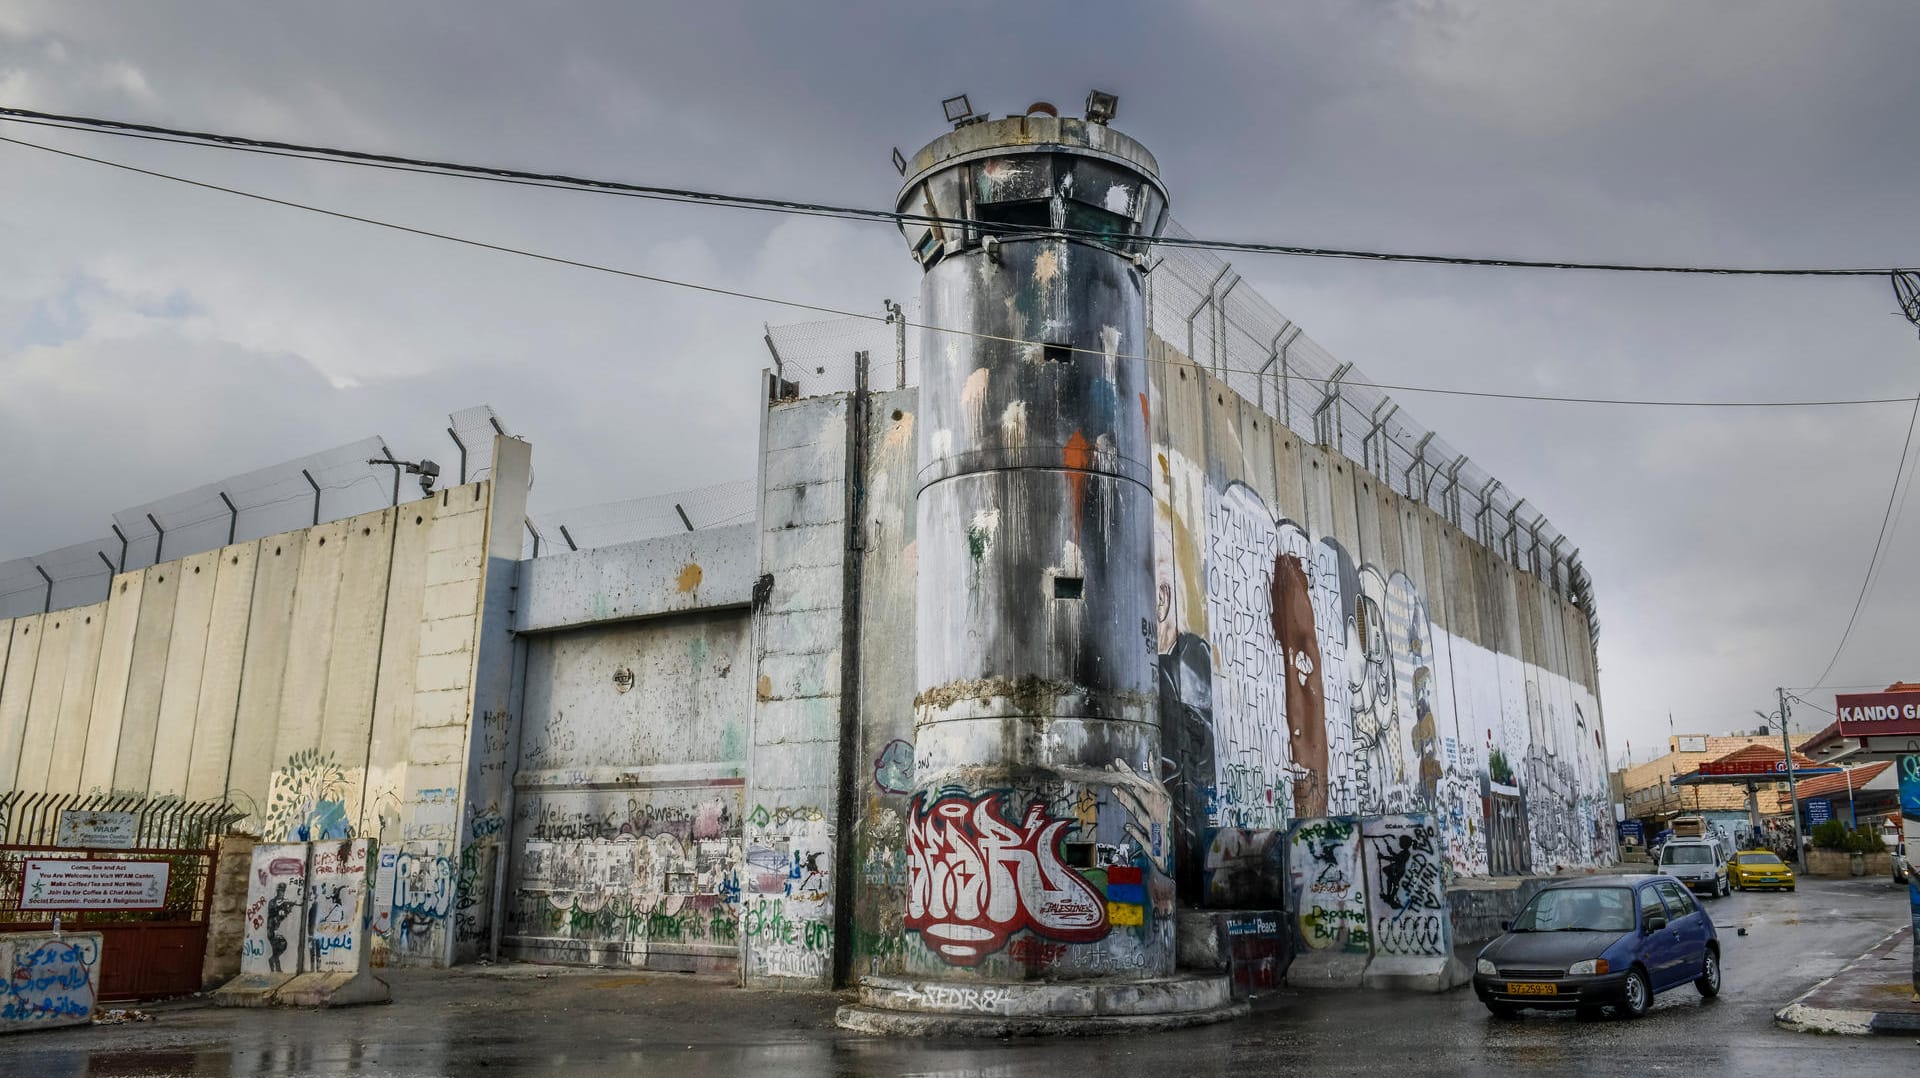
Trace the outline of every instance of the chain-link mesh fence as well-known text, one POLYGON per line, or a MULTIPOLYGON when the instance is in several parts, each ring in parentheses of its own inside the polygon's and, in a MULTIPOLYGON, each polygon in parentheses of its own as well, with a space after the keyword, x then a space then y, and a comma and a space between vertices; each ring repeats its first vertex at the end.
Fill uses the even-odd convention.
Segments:
MULTIPOLYGON (((1428 506, 1519 569, 1534 574, 1582 607, 1597 635, 1590 585, 1573 544, 1526 501, 1405 411, 1352 364, 1337 359, 1242 281, 1230 263, 1209 251, 1161 245, 1149 254, 1148 301, 1152 331, 1296 433, 1353 459, 1400 494, 1428 506)), ((788 394, 807 396, 852 389, 855 352, 868 352, 871 388, 918 384, 918 331, 896 334, 898 328, 920 323, 916 302, 888 308, 894 320, 838 319, 767 328, 767 342, 788 394)), ((1169 224, 1166 235, 1191 238, 1178 224, 1169 224)))
POLYGON ((912 327, 920 323, 918 299, 911 299, 899 305, 890 304, 869 318, 848 317, 766 327, 766 342, 787 396, 808 396, 850 390, 855 382, 855 355, 864 351, 869 357, 869 389, 886 390, 918 384, 920 332, 912 327))
POLYGON ((534 557, 615 544, 752 521, 757 513, 756 480, 744 479, 687 490, 530 515, 523 553, 534 557))
MULTIPOLYGON (((377 435, 221 480, 113 513, 109 534, 47 552, 0 563, 0 618, 98 602, 107 596, 112 574, 245 541, 359 514, 418 495, 410 477, 399 477, 397 467, 373 461, 394 459, 385 439, 377 435)), ((492 408, 481 405, 452 414, 447 432, 458 454, 463 444, 466 467, 463 479, 457 461, 443 468, 438 486, 475 481, 490 475, 494 434, 507 432, 492 408)))

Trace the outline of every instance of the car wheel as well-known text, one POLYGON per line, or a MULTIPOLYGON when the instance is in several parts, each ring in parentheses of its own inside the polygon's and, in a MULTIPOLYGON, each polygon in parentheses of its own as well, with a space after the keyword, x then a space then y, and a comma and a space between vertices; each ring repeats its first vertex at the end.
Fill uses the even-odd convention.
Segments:
POLYGON ((1619 1014, 1625 1018, 1638 1018, 1645 1014, 1651 1005, 1652 995, 1649 983, 1645 974, 1640 969, 1636 968, 1629 971, 1622 988, 1622 999, 1617 1009, 1619 1014))
POLYGON ((1718 995, 1721 987, 1721 969, 1718 954, 1709 948, 1704 955, 1702 975, 1694 982, 1702 997, 1711 999, 1718 995))
POLYGON ((1731 885, 1730 878, 1723 878, 1719 883, 1718 889, 1721 897, 1725 897, 1731 894, 1731 885))
POLYGON ((1519 1016, 1520 1008, 1512 1004, 1488 1001, 1486 1007, 1493 1017, 1499 1019, 1513 1019, 1519 1016))

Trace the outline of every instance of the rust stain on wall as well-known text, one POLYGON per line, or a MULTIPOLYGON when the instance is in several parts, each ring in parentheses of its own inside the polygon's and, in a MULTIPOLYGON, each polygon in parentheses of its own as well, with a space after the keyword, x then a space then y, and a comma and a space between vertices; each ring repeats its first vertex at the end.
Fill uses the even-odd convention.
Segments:
POLYGON ((699 587, 703 577, 703 569, 696 563, 689 563, 682 568, 677 578, 677 586, 679 591, 684 593, 693 591, 699 587))

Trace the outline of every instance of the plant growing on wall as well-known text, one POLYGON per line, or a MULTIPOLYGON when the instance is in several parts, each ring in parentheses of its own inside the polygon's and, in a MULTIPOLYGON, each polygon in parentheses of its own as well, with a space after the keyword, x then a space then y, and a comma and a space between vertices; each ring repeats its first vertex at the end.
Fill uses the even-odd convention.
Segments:
POLYGON ((1514 773, 1507 757, 1502 750, 1496 748, 1491 751, 1489 758, 1489 777, 1493 782, 1509 786, 1515 785, 1514 773))

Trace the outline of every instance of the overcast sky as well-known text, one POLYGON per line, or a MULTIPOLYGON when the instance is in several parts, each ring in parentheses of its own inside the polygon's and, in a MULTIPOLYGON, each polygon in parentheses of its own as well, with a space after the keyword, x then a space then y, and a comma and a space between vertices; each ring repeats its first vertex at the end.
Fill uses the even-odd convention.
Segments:
MULTIPOLYGON (((1289 243, 1544 258, 1795 266, 1920 264, 1918 6, 1910 2, 1480 3, 1429 0, 1286 3, 578 4, 88 4, 0 0, 0 104, 663 184, 886 206, 898 183, 887 157, 941 132, 940 98, 963 91, 996 115, 1044 98, 1076 110, 1090 86, 1120 93, 1117 122, 1159 156, 1177 215, 1195 234, 1289 243)), ((762 325, 813 317, 371 229, 0 145, 0 561, 102 534, 113 510, 377 432, 401 455, 451 458, 443 415, 485 401, 534 443, 541 511, 751 476, 762 325)), ((1901 405, 1797 412, 1646 410, 1406 396, 1401 404, 1538 506, 1582 549, 1603 618, 1601 690, 1613 749, 1644 759, 1669 730, 1724 732, 1821 673, 1847 621, 1888 496, 1909 412, 1901 405)), ((1728 280, 1331 263, 1247 256, 1236 268, 1320 342, 1379 381, 1554 394, 1753 399, 1910 395, 1920 390, 1920 344, 1882 280, 1728 280)), ((886 227, 441 180, 0 124, 0 132, 196 178, 554 254, 807 302, 869 310, 917 290, 917 271, 886 227)), ((1920 675, 1914 640, 1919 508, 1914 509, 1831 681, 1875 685, 1920 675)))

